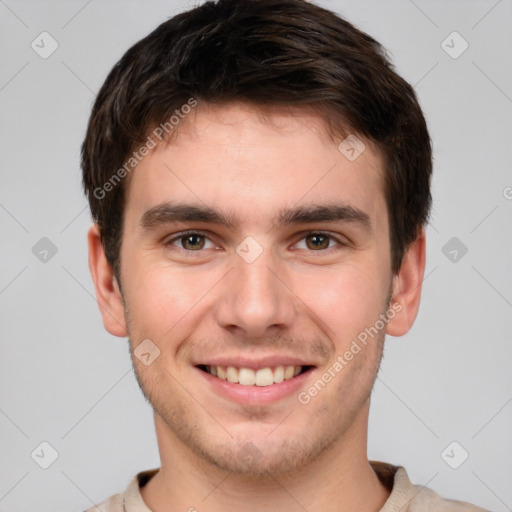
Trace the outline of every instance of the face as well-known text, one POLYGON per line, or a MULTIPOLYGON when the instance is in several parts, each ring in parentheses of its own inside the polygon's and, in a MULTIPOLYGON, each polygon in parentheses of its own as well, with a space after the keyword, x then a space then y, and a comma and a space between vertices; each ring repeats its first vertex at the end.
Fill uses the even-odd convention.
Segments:
POLYGON ((353 431, 363 431, 367 421, 369 398, 379 365, 385 331, 398 321, 400 306, 387 316, 399 291, 391 270, 388 217, 383 190, 383 169, 380 154, 368 140, 364 152, 351 162, 326 135, 321 117, 300 111, 293 116, 277 109, 269 124, 251 106, 234 105, 219 107, 199 105, 180 128, 179 136, 172 144, 159 146, 139 164, 131 177, 125 211, 121 261, 122 304, 125 316, 118 318, 119 328, 105 320, 108 330, 121 336, 125 327, 130 339, 137 380, 155 411, 160 432, 172 444, 180 444, 205 461, 228 470, 253 474, 287 474, 314 460, 353 431))

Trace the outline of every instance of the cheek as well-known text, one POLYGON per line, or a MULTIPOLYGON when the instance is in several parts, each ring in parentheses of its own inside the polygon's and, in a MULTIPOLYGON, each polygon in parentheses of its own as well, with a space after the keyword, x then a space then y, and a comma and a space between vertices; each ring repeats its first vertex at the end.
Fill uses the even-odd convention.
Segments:
POLYGON ((191 294, 187 287, 182 286, 181 280, 155 267, 147 269, 142 266, 137 269, 131 269, 131 275, 127 283, 125 296, 131 324, 137 331, 148 330, 143 335, 148 337, 155 336, 160 336, 175 325, 184 314, 186 309, 190 309, 190 301, 187 294, 191 294))
POLYGON ((131 334, 136 334, 162 341, 174 338, 177 332, 181 339, 191 333, 199 324, 208 300, 208 292, 214 293, 215 286, 222 274, 214 271, 209 272, 199 267, 170 267, 168 262, 142 261, 133 266, 127 285, 126 298, 130 318, 131 334))
POLYGON ((376 268, 368 267, 364 269, 355 265, 346 265, 342 268, 336 269, 320 269, 316 272, 310 272, 308 276, 302 276, 303 279, 297 279, 297 288, 299 297, 304 298, 305 303, 324 323, 328 328, 326 333, 330 338, 335 337, 345 341, 351 339, 367 327, 373 324, 383 309, 387 291, 386 286, 376 268))

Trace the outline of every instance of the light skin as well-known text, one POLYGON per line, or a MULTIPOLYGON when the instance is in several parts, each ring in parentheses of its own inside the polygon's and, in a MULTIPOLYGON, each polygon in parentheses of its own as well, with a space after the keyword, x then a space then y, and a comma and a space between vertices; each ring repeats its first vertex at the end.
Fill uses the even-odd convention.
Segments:
POLYGON ((378 371, 385 333, 398 337, 408 332, 417 315, 425 263, 425 232, 406 250, 399 273, 392 274, 388 219, 383 188, 383 163, 377 147, 365 140, 366 149, 355 161, 349 161, 327 134, 322 117, 309 111, 276 109, 269 124, 255 107, 237 103, 214 107, 201 104, 185 119, 174 142, 157 147, 139 165, 130 178, 124 219, 120 277, 122 292, 106 259, 96 225, 89 230, 89 262, 105 327, 113 336, 129 337, 132 350, 148 338, 161 352, 147 367, 135 355, 132 359, 139 384, 153 407, 162 468, 140 492, 153 512, 242 510, 247 511, 378 511, 390 495, 367 462, 367 435, 370 394, 378 371), (297 358, 313 367, 302 379, 297 389, 267 403, 254 400, 238 401, 220 392, 197 366, 219 358, 259 360, 267 356, 297 358), (298 392, 308 390, 351 345, 359 333, 372 326, 393 304, 402 310, 306 405, 299 403, 298 392), (171 207, 180 203, 214 210, 227 215, 233 224, 219 224, 221 218, 173 221, 171 207), (257 259, 248 263, 236 250, 248 236, 258 242, 249 251, 262 250, 257 259), (325 205, 338 207, 337 214, 324 221, 326 209, 314 218, 303 213, 325 205), (185 230, 195 231, 196 236, 182 236, 185 230))

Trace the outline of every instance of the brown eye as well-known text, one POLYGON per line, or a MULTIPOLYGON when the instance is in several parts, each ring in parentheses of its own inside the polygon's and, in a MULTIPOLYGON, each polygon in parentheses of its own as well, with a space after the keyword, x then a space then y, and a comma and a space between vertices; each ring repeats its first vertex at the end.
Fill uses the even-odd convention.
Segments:
POLYGON ((198 250, 203 248, 205 244, 204 237, 203 235, 195 234, 190 234, 180 237, 182 248, 189 250, 198 250))
POLYGON ((319 233, 315 233, 305 237, 307 247, 312 250, 325 249, 329 248, 330 238, 328 235, 323 234, 319 233))
POLYGON ((182 250, 189 252, 205 252, 201 249, 206 249, 215 248, 215 245, 206 235, 199 232, 183 232, 165 242, 165 246, 168 248, 182 250))

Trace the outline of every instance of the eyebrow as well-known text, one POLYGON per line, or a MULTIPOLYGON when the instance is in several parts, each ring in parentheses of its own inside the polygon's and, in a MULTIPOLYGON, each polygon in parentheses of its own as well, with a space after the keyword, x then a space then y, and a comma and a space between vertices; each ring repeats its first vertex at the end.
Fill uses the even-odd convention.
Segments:
MULTIPOLYGON (((141 218, 140 224, 143 230, 149 231, 157 227, 175 222, 200 222, 221 225, 231 230, 235 230, 240 225, 240 221, 233 215, 225 211, 209 207, 205 205, 173 202, 165 202, 146 211, 141 218)), ((306 204, 289 208, 280 209, 273 227, 280 227, 299 224, 308 224, 324 222, 337 222, 341 221, 358 224, 366 230, 371 232, 371 222, 368 214, 357 208, 345 204, 331 203, 327 204, 306 204)))

